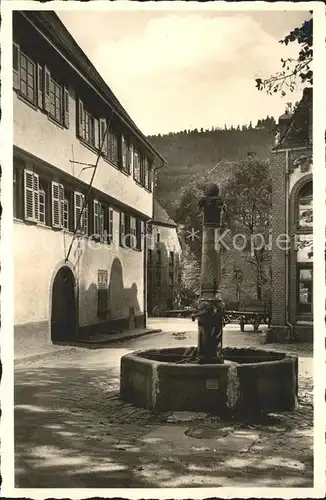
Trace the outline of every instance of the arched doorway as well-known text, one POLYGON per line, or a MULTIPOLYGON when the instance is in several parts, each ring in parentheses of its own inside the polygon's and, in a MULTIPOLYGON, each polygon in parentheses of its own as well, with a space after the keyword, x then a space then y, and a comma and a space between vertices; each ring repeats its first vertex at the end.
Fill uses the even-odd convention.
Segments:
POLYGON ((75 292, 75 280, 72 272, 69 267, 65 266, 60 268, 56 275, 53 283, 52 292, 51 326, 51 341, 68 341, 75 340, 77 336, 77 312, 75 292))

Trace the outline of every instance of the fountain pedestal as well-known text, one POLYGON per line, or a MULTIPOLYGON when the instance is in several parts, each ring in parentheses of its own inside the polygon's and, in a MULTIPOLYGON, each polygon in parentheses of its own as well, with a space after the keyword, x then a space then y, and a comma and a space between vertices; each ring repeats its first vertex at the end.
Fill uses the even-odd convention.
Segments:
POLYGON ((217 414, 233 413, 245 413, 249 408, 259 412, 271 412, 291 410, 295 408, 297 392, 298 360, 296 356, 283 353, 254 349, 223 348, 224 364, 197 364, 195 355, 192 363, 177 363, 187 355, 187 349, 183 348, 157 349, 136 352, 122 356, 121 363, 120 394, 123 399, 139 407, 151 409, 155 411, 188 411, 209 412, 217 414))
POLYGON ((219 195, 219 189, 214 183, 206 188, 201 204, 204 210, 202 253, 201 295, 198 311, 195 315, 198 319, 198 346, 190 348, 155 349, 135 352, 122 357, 121 362, 120 391, 121 398, 140 407, 160 411, 188 411, 209 412, 217 414, 239 414, 253 410, 259 412, 266 412, 291 410, 295 408, 298 386, 298 357, 293 355, 257 349, 222 348, 222 319, 224 311, 224 304, 220 293, 221 263, 220 249, 216 243, 216 233, 223 224, 223 202, 219 195))

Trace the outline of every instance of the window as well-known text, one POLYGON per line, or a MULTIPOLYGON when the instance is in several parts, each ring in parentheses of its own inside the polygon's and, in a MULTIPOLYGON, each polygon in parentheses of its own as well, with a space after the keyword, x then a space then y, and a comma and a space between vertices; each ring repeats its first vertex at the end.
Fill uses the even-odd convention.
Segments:
POLYGON ((312 314, 313 310, 313 270, 312 266, 304 266, 300 265, 302 266, 298 266, 298 312, 312 314))
POLYGON ((158 229, 156 232, 156 243, 160 243, 160 232, 158 229))
POLYGON ((157 250, 156 254, 157 258, 156 261, 157 259, 157 264, 160 265, 161 263, 161 250, 157 250))
POLYGON ((98 315, 101 319, 102 318, 106 316, 108 312, 108 271, 106 270, 99 270, 98 273, 98 315))
POLYGON ((89 111, 84 108, 84 103, 79 98, 78 103, 78 136, 89 145, 99 150, 100 146, 100 131, 99 120, 93 116, 89 111))
POLYGON ((114 228, 113 224, 114 218, 114 212, 112 208, 107 208, 106 214, 107 212, 107 243, 110 244, 113 242, 113 232, 114 228))
MULTIPOLYGON (((37 94, 36 89, 36 64, 30 59, 22 52, 18 48, 16 45, 16 50, 14 47, 14 58, 13 62, 14 66, 14 76, 16 71, 16 87, 20 94, 26 99, 33 104, 36 104, 36 98, 37 94)), ((15 75, 14 77, 14 87, 15 85, 15 75)))
POLYGON ((74 192, 74 220, 75 226, 74 228, 76 232, 83 233, 88 236, 88 206, 85 202, 85 195, 79 192, 74 192))
POLYGON ((138 151, 136 150, 138 149, 133 148, 133 157, 134 175, 134 179, 138 182, 140 183, 141 181, 140 162, 140 156, 138 151))
POLYGON ((137 226, 136 222, 137 222, 135 218, 134 217, 130 217, 130 247, 133 248, 137 248, 137 244, 136 227, 137 226))
POLYGON ((172 267, 173 269, 174 263, 174 252, 171 251, 169 255, 169 263, 170 267, 172 267))
POLYGON ((58 84, 56 80, 51 77, 49 69, 44 64, 44 66, 31 60, 25 53, 21 51, 18 44, 13 43, 13 86, 24 99, 37 106, 44 111, 53 119, 67 128, 69 128, 69 95, 67 87, 58 84))
POLYGON ((120 246, 126 246, 126 216, 124 213, 120 212, 120 226, 119 230, 120 240, 120 246))
POLYGON ((50 101, 49 116, 59 123, 63 123, 63 96, 62 87, 54 80, 50 77, 49 90, 49 99, 50 101))
POLYGON ((63 202, 63 213, 62 218, 63 228, 67 230, 69 230, 69 202, 68 197, 65 196, 63 202))
POLYGON ((130 142, 128 149, 128 173, 130 174, 132 172, 133 168, 133 146, 130 142))
POLYGON ((151 190, 150 168, 149 163, 147 157, 145 157, 144 160, 144 185, 146 189, 151 190))
POLYGON ((156 285, 158 289, 161 285, 161 272, 159 271, 157 272, 156 273, 156 285))
POLYGON ((104 208, 100 202, 96 200, 93 200, 93 236, 95 239, 102 240, 104 239, 104 208))
POLYGON ((312 180, 304 185, 301 189, 299 194, 298 207, 298 223, 299 227, 304 228, 313 228, 313 197, 312 180))
POLYGON ((121 167, 124 172, 129 173, 130 173, 129 156, 129 150, 127 142, 123 134, 121 136, 121 167))
POLYGON ((119 161, 118 150, 118 140, 116 135, 111 129, 108 135, 108 159, 117 166, 119 161))
POLYGON ((39 193, 39 223, 45 225, 46 221, 46 193, 42 186, 40 184, 39 193))

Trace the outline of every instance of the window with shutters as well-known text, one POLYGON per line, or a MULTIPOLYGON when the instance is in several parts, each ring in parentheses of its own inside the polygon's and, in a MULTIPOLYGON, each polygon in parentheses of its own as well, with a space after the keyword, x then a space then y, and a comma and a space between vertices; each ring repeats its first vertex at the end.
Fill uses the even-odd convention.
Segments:
POLYGON ((68 197, 65 192, 64 186, 56 182, 52 182, 52 227, 59 229, 69 229, 69 204, 68 197))
POLYGON ((14 84, 14 88, 18 91, 21 96, 34 105, 36 105, 37 101, 36 73, 36 64, 25 54, 20 50, 18 45, 14 43, 13 58, 14 84))
POLYGON ((50 78, 49 87, 49 102, 50 100, 49 116, 56 121, 61 124, 63 124, 63 90, 61 86, 52 78, 50 78))
POLYGON ((107 135, 107 157, 114 165, 118 166, 119 162, 119 158, 118 139, 116 133, 111 129, 110 129, 107 135))
POLYGON ((107 315, 108 311, 108 271, 106 270, 99 270, 98 273, 98 317, 103 318, 107 315))
POLYGON ((130 231, 129 246, 134 249, 137 248, 137 238, 136 234, 137 232, 136 225, 137 227, 137 222, 135 218, 134 217, 130 217, 130 231))
POLYGON ((79 233, 84 233, 82 234, 88 235, 88 204, 85 204, 85 195, 79 192, 74 192, 74 230, 79 233))
POLYGON ((104 208, 100 202, 96 200, 93 200, 93 238, 97 240, 103 240, 104 238, 104 208))
POLYGON ((80 139, 81 139, 90 146, 98 150, 100 147, 100 121, 96 118, 85 108, 82 100, 78 99, 78 135, 80 139))

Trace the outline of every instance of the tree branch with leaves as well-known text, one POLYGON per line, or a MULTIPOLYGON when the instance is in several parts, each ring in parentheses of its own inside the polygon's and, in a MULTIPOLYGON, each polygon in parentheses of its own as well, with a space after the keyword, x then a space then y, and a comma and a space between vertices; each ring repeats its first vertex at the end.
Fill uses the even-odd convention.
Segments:
POLYGON ((313 20, 311 19, 304 22, 301 27, 297 27, 279 42, 287 46, 290 43, 297 42, 300 46, 299 54, 297 58, 291 58, 281 59, 281 71, 280 71, 266 79, 256 78, 256 88, 261 91, 265 91, 270 95, 279 92, 285 97, 288 91, 293 92, 297 85, 298 79, 304 84, 313 85, 313 72, 311 68, 313 57, 313 20))

